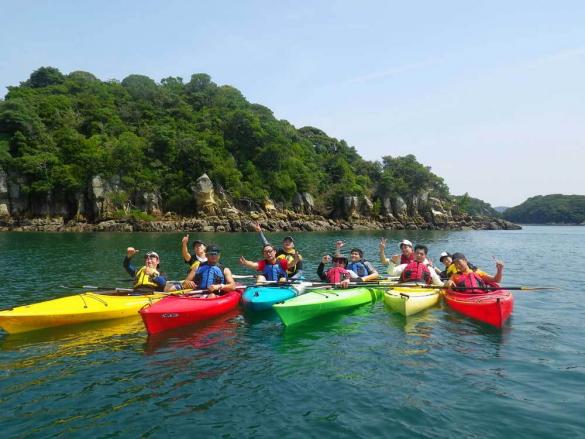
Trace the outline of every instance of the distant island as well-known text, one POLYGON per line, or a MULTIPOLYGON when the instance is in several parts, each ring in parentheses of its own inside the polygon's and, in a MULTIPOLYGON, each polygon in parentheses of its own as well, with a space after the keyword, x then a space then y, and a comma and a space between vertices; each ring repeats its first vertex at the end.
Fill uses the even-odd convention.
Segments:
POLYGON ((585 195, 572 195, 553 194, 542 196, 542 195, 531 197, 521 204, 517 206, 510 208, 503 212, 503 217, 508 220, 518 223, 531 224, 577 224, 581 225, 585 224, 585 195))
POLYGON ((285 120, 276 119, 269 107, 248 102, 240 91, 229 85, 216 85, 206 73, 195 73, 186 81, 179 77, 167 77, 158 82, 137 73, 120 80, 101 81, 89 72, 77 71, 65 75, 54 67, 40 67, 18 86, 8 87, 8 92, 0 104, 0 230, 173 230, 230 231, 253 230, 250 221, 262 221, 269 230, 331 230, 365 228, 390 229, 505 229, 518 227, 505 221, 487 204, 468 195, 453 197, 443 179, 417 160, 414 155, 392 156, 389 147, 379 161, 364 160, 354 147, 311 126, 297 128, 285 120))

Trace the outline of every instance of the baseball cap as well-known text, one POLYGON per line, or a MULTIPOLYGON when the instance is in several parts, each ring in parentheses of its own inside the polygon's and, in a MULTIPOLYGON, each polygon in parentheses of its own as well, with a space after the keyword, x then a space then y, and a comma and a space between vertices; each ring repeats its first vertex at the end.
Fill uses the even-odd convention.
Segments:
POLYGON ((399 248, 402 249, 402 245, 406 245, 411 247, 412 249, 413 245, 412 242, 408 240, 404 239, 399 244, 399 248))
POLYGON ((439 261, 442 262, 445 257, 452 257, 452 255, 447 252, 446 253, 445 251, 440 254, 439 261))
POLYGON ((456 252, 458 253, 454 253, 452 256, 453 261, 455 261, 459 259, 463 259, 466 260, 466 258, 464 254, 462 253, 456 252))
POLYGON ((220 248, 218 246, 214 245, 211 245, 207 247, 206 252, 207 255, 219 255, 221 252, 220 248))

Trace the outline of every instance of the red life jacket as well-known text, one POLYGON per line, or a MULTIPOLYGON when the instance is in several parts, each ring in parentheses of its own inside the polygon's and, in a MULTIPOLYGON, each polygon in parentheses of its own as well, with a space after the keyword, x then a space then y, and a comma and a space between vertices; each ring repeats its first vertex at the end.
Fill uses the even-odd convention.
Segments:
POLYGON ((486 290, 476 289, 477 288, 485 288, 486 284, 480 276, 471 270, 470 272, 466 273, 459 274, 457 278, 456 285, 459 288, 465 288, 464 293, 484 293, 486 290))
POLYGON ((409 263, 414 261, 414 253, 411 253, 409 257, 408 257, 401 253, 400 264, 409 264, 409 263))
POLYGON ((338 283, 345 279, 346 279, 350 277, 349 271, 344 268, 340 267, 334 267, 329 269, 326 273, 327 280, 331 283, 338 283))
POLYGON ((426 283, 424 284, 430 285, 432 281, 431 273, 427 266, 423 263, 412 261, 405 267, 402 273, 400 278, 400 282, 418 282, 422 281, 426 283))

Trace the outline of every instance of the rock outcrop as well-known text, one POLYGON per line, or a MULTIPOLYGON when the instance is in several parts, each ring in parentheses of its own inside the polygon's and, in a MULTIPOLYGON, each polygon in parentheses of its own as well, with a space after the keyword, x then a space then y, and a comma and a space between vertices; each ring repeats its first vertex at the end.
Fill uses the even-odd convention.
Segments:
POLYGON ((195 200, 197 213, 207 215, 216 215, 220 213, 216 199, 213 183, 206 173, 198 178, 195 185, 191 187, 195 200))
POLYGON ((10 217, 10 201, 9 197, 7 179, 7 175, 3 168, 0 166, 0 218, 6 218, 10 217))
POLYGON ((520 227, 501 219, 489 217, 473 217, 463 214, 454 214, 443 200, 429 196, 428 192, 408 197, 406 201, 400 196, 379 197, 375 204, 369 197, 348 195, 341 197, 335 209, 319 211, 311 194, 306 192, 294 194, 291 210, 267 197, 261 204, 247 198, 233 198, 220 186, 216 187, 206 174, 202 175, 192 189, 197 211, 195 217, 182 217, 170 212, 163 216, 161 208, 163 203, 160 193, 153 191, 136 191, 130 199, 120 188, 120 181, 116 177, 108 179, 98 176, 92 178, 86 191, 81 191, 68 199, 62 194, 51 194, 44 199, 31 202, 22 188, 24 181, 20 176, 10 176, 0 167, 0 230, 29 231, 158 231, 229 232, 254 231, 253 222, 259 222, 267 231, 314 231, 392 229, 401 230, 460 229, 508 230, 520 227), (154 221, 139 220, 136 210, 152 215, 154 221), (114 219, 121 217, 120 212, 126 212, 125 219, 114 219))

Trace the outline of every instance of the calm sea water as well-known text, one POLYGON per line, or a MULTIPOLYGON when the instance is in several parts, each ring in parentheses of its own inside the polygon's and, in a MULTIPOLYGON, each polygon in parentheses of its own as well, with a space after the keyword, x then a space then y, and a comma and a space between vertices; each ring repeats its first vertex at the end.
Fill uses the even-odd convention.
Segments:
MULTIPOLYGON (((17 335, 0 334, 0 421, 2 437, 46 437, 84 435, 94 437, 157 437, 179 435, 238 437, 257 436, 414 437, 541 438, 585 436, 585 306, 585 227, 527 227, 518 231, 431 232, 386 232, 391 250, 401 238, 428 244, 433 259, 443 250, 460 251, 487 272, 494 272, 493 256, 505 260, 505 285, 557 285, 559 292, 517 292, 514 315, 503 330, 496 330, 469 320, 441 306, 407 319, 389 312, 380 302, 297 327, 284 328, 274 314, 252 316, 236 311, 210 323, 149 339, 139 318, 17 335)), ((185 268, 180 255, 180 234, 91 234, 0 233, 0 308, 73 294, 60 285, 130 286, 121 264, 127 246, 157 250, 171 279, 184 276, 185 268)), ((377 239, 381 233, 339 233, 296 233, 297 246, 305 256, 307 272, 313 273, 321 255, 333 252, 333 242, 339 238, 366 250, 366 256, 377 263, 377 239)), ((223 247, 223 262, 236 273, 247 274, 236 262, 241 253, 251 260, 259 256, 259 238, 253 234, 199 234, 199 238, 223 247)), ((268 234, 275 243, 286 234, 268 234)))

